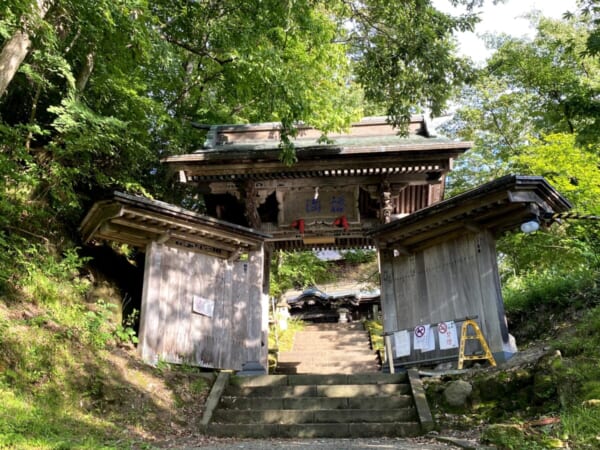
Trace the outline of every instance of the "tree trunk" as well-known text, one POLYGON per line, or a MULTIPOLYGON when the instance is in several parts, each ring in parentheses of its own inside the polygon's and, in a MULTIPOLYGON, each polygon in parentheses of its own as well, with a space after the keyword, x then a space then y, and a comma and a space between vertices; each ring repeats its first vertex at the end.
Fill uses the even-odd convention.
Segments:
POLYGON ((8 86, 28 53, 31 46, 31 41, 28 34, 23 31, 17 31, 5 45, 0 54, 0 97, 4 95, 8 86))
MULTIPOLYGON (((29 33, 32 31, 26 29, 16 31, 12 37, 5 44, 0 53, 0 97, 2 97, 6 91, 8 86, 27 55, 31 47, 31 39, 29 33)), ((51 0, 37 0, 37 11, 40 19, 44 18, 52 2, 51 0)), ((24 22, 27 23, 28 21, 25 17, 24 22)))
POLYGON ((82 94, 86 86, 93 71, 94 66, 95 52, 91 52, 86 55, 86 58, 83 66, 76 81, 76 92, 78 96, 82 94))

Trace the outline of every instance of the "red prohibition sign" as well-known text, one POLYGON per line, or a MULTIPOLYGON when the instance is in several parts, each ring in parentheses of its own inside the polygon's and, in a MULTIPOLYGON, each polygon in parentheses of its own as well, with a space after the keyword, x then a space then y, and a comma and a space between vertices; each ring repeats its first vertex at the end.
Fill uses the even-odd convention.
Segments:
POLYGON ((425 334, 425 327, 423 326, 417 326, 414 331, 416 337, 417 336, 419 338, 423 337, 425 334))
POLYGON ((438 324, 438 330, 440 334, 446 334, 448 330, 448 328, 445 322, 442 322, 438 324))

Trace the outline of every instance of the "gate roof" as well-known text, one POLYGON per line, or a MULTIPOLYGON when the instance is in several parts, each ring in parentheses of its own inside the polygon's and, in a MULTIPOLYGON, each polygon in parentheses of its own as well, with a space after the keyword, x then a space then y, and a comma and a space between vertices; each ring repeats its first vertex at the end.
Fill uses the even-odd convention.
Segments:
POLYGON ((190 154, 170 156, 162 160, 179 174, 180 181, 187 182, 234 181, 242 179, 272 179, 353 176, 379 176, 436 172, 445 173, 451 169, 451 160, 471 148, 472 143, 454 141, 437 135, 423 116, 412 116, 406 136, 399 136, 397 130, 381 117, 366 118, 352 125, 347 132, 327 135, 325 139, 320 131, 306 126, 298 126, 298 134, 293 140, 298 161, 289 167, 280 160, 280 125, 276 123, 237 125, 217 125, 209 127, 207 138, 202 148, 190 154))
POLYGON ((380 248, 392 248, 404 253, 410 253, 457 237, 470 230, 476 232, 488 229, 496 235, 517 227, 524 222, 534 219, 540 220, 545 213, 564 212, 571 208, 571 204, 552 187, 543 177, 531 176, 507 175, 446 200, 420 210, 410 215, 373 229, 367 234, 374 238, 380 248))
POLYGON ((109 240, 130 245, 143 249, 152 241, 181 247, 189 250, 225 258, 229 258, 241 252, 256 250, 260 248, 269 235, 244 227, 203 215, 163 202, 117 192, 114 192, 113 198, 95 203, 79 226, 85 243, 95 240, 109 240))

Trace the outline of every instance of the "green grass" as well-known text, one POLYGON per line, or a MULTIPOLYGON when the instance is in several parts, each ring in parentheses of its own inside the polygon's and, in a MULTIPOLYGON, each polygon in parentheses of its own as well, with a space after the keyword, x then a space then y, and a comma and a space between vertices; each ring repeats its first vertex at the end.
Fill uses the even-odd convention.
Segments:
POLYGON ((98 419, 91 415, 78 413, 76 408, 71 405, 57 404, 62 402, 48 395, 38 395, 16 394, 8 385, 4 384, 0 386, 0 403, 4 407, 0 411, 0 448, 31 449, 101 449, 126 448, 115 443, 111 444, 109 436, 118 436, 118 429, 114 424, 98 419))
POLYGON ((600 449, 600 406, 587 407, 583 406, 577 406, 566 410, 561 416, 563 437, 571 442, 571 448, 578 449, 600 449))
POLYGON ((151 448, 153 440, 168 436, 187 426, 195 430, 195 418, 211 382, 195 369, 177 367, 165 373, 141 363, 124 350, 119 350, 116 345, 119 341, 130 342, 133 336, 121 324, 119 307, 121 298, 108 295, 103 300, 90 295, 91 283, 77 274, 77 269, 82 262, 70 251, 61 259, 38 250, 23 255, 19 267, 26 269, 11 278, 11 289, 0 293, 0 449, 116 449, 151 448))
POLYGON ((600 301, 600 291, 597 286, 598 272, 591 270, 581 270, 568 273, 556 273, 545 271, 528 273, 524 275, 510 278, 503 286, 503 294, 506 311, 514 314, 521 313, 527 313, 540 308, 542 306, 557 309, 569 307, 582 308, 600 301))
POLYGON ((385 351, 385 345, 383 335, 383 326, 380 321, 372 320, 368 320, 364 322, 365 329, 369 332, 372 348, 374 352, 379 352, 381 358, 385 360, 386 356, 385 351))
MULTIPOLYGON (((519 315, 524 326, 539 327, 540 323, 560 322, 563 326, 557 330, 551 330, 549 345, 560 351, 563 357, 563 362, 558 373, 556 387, 560 408, 560 425, 553 430, 551 438, 567 441, 572 449, 600 449, 600 351, 600 292, 597 272, 589 271, 555 276, 544 275, 521 280, 508 287, 506 294, 506 308, 508 315, 519 315), (533 321, 532 314, 536 317, 533 321)), ((501 442, 494 442, 507 448, 536 448, 542 441, 528 436, 507 446, 501 442)))
POLYGON ((301 320, 292 318, 288 318, 288 325, 286 330, 282 330, 278 328, 276 330, 272 327, 269 337, 269 348, 277 348, 280 352, 291 351, 296 333, 303 330, 306 324, 301 320), (277 342, 275 337, 277 331, 277 342))

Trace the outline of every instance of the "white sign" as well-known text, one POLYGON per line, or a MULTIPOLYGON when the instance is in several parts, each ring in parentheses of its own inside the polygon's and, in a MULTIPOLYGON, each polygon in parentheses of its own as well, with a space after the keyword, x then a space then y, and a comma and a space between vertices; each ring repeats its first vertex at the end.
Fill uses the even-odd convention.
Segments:
POLYGON ((403 357, 410 356, 411 353, 410 336, 409 332, 406 330, 401 331, 397 331, 393 333, 394 340, 395 358, 399 358, 403 357))
POLYGON ((192 312, 200 314, 212 318, 214 313, 215 302, 216 301, 199 296, 194 295, 193 298, 192 312))
POLYGON ((435 340, 434 336, 433 331, 428 323, 427 325, 419 325, 415 327, 414 332, 414 346, 415 350, 421 350, 421 352, 427 352, 435 350, 435 340))
POLYGON ((458 348, 459 344, 458 339, 456 325, 452 320, 447 322, 440 322, 438 325, 438 335, 440 347, 440 350, 445 350, 449 349, 458 348))

